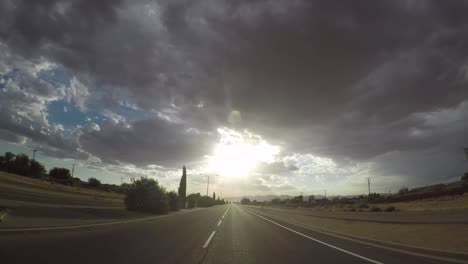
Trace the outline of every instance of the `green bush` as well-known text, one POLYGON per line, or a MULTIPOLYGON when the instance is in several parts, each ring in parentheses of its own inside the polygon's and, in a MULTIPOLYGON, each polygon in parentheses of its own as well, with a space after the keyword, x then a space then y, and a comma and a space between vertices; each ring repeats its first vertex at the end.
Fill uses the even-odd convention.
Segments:
POLYGON ((169 207, 168 198, 164 187, 160 186, 156 180, 144 177, 140 177, 142 178, 136 180, 132 178, 132 183, 128 187, 126 192, 125 203, 127 210, 144 212, 160 214, 165 214, 169 212, 169 207))
POLYGON ((465 172, 461 179, 463 180, 461 181, 468 182, 468 172, 465 172))
POLYGON ((97 179, 93 177, 91 178, 89 178, 87 184, 88 186, 93 187, 99 187, 101 186, 101 182, 97 179))
POLYGON ((381 212, 382 211, 381 208, 377 207, 373 206, 375 207, 370 208, 370 210, 368 211, 373 212, 381 212))
POLYGON ((69 170, 65 168, 61 168, 53 167, 49 172, 49 176, 52 181, 63 184, 68 185, 73 185, 73 178, 72 178, 69 170))
POLYGON ((198 206, 198 202, 201 197, 200 193, 195 193, 197 194, 192 194, 188 195, 186 199, 187 201, 187 207, 189 208, 193 208, 198 206))
POLYGON ((385 208, 384 211, 387 212, 392 212, 396 210, 397 209, 393 206, 389 206, 385 208))
POLYGON ((214 205, 215 205, 215 200, 211 199, 213 198, 209 196, 203 196, 199 198, 198 202, 198 206, 201 207, 210 207, 214 205))
POLYGON ((167 193, 168 201, 169 205, 169 209, 172 211, 178 211, 180 208, 181 202, 180 204, 180 199, 178 195, 175 191, 171 191, 167 193))

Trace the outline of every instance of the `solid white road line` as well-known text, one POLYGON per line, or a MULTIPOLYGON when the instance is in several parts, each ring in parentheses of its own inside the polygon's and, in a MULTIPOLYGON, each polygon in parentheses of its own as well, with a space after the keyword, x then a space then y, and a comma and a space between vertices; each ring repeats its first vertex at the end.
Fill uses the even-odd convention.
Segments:
POLYGON ((216 232, 217 231, 213 231, 210 236, 209 236, 207 240, 203 246, 203 248, 206 248, 208 246, 216 232))
MULTIPOLYGON (((432 259, 445 262, 457 263, 464 264, 468 264, 468 261, 464 260, 437 256, 405 250, 391 247, 363 241, 348 237, 344 236, 345 234, 334 231, 326 231, 322 229, 318 229, 290 220, 275 216, 268 215, 268 217, 278 220, 316 232, 327 235, 354 242, 374 247, 396 252, 410 255, 432 259)), ((398 246, 407 246, 405 245, 393 243, 389 244, 394 244, 398 246)), ((424 248, 423 248, 418 249, 429 250, 424 248)), ((384 241, 385 243, 389 242, 384 241)))
POLYGON ((304 234, 287 227, 275 222, 268 219, 249 210, 245 210, 252 214, 256 215, 256 216, 261 218, 276 225, 301 236, 321 244, 332 248, 342 252, 348 254, 375 264, 382 264, 384 263, 362 256, 354 253, 343 249, 332 245, 304 234))
POLYGON ((8 214, 8 210, 7 209, 5 210, 0 212, 0 222, 2 222, 4 217, 8 214))
POLYGON ((216 225, 219 227, 221 225, 222 221, 223 220, 219 220, 218 224, 216 225))

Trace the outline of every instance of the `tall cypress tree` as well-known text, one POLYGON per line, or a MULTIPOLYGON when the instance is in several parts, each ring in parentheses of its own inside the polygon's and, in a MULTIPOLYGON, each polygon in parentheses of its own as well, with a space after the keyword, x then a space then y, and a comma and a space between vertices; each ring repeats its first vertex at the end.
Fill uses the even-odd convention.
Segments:
POLYGON ((180 198, 181 204, 181 208, 185 208, 186 202, 186 184, 187 180, 186 175, 186 169, 184 165, 183 167, 183 172, 178 190, 178 193, 180 198))
POLYGON ((216 200, 216 195, 214 191, 213 194, 213 200, 216 200))

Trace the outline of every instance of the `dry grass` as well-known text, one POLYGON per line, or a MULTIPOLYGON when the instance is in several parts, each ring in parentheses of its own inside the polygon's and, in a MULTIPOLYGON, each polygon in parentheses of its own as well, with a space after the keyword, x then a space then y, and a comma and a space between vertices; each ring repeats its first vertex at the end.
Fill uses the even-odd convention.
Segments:
POLYGON ((48 181, 38 179, 30 178, 8 173, 4 172, 0 172, 0 186, 11 189, 20 190, 30 192, 49 194, 54 193, 60 193, 60 195, 66 195, 70 196, 77 195, 83 195, 97 197, 101 198, 116 199, 123 199, 124 195, 116 193, 103 191, 94 189, 82 188, 52 183, 48 181))
POLYGON ((263 209, 262 212, 274 215, 294 221, 315 228, 357 236, 407 245, 432 249, 464 253, 468 252, 468 225, 458 224, 391 224, 340 220, 319 218, 302 215, 294 215, 287 212, 281 212, 263 209))
POLYGON ((372 207, 378 207, 383 210, 388 207, 393 206, 399 211, 438 211, 443 210, 464 209, 468 209, 468 192, 463 195, 450 196, 445 196, 434 198, 423 199, 405 202, 383 203, 376 204, 372 203, 368 204, 369 208, 359 208, 358 205, 331 204, 329 205, 318 205, 313 207, 309 207, 310 210, 319 211, 349 211, 353 209, 356 211, 368 211, 372 207))
POLYGON ((397 208, 402 211, 424 211, 445 210, 460 209, 464 209, 468 208, 468 192, 463 195, 459 196, 446 196, 435 198, 424 199, 406 202, 402 202, 383 204, 377 204, 375 205, 384 208, 389 206, 393 206, 397 208))

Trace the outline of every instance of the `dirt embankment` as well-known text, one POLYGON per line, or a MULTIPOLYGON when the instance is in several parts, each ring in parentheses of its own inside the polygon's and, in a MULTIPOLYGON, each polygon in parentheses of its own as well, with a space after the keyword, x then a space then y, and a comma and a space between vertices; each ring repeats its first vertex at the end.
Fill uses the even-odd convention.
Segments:
POLYGON ((42 227, 47 226, 55 226, 85 224, 132 218, 146 216, 144 214, 125 211, 123 200, 124 196, 120 194, 90 189, 80 188, 51 183, 43 180, 33 179, 11 174, 0 172, 0 208, 9 208, 8 214, 0 224, 0 228, 42 227))

